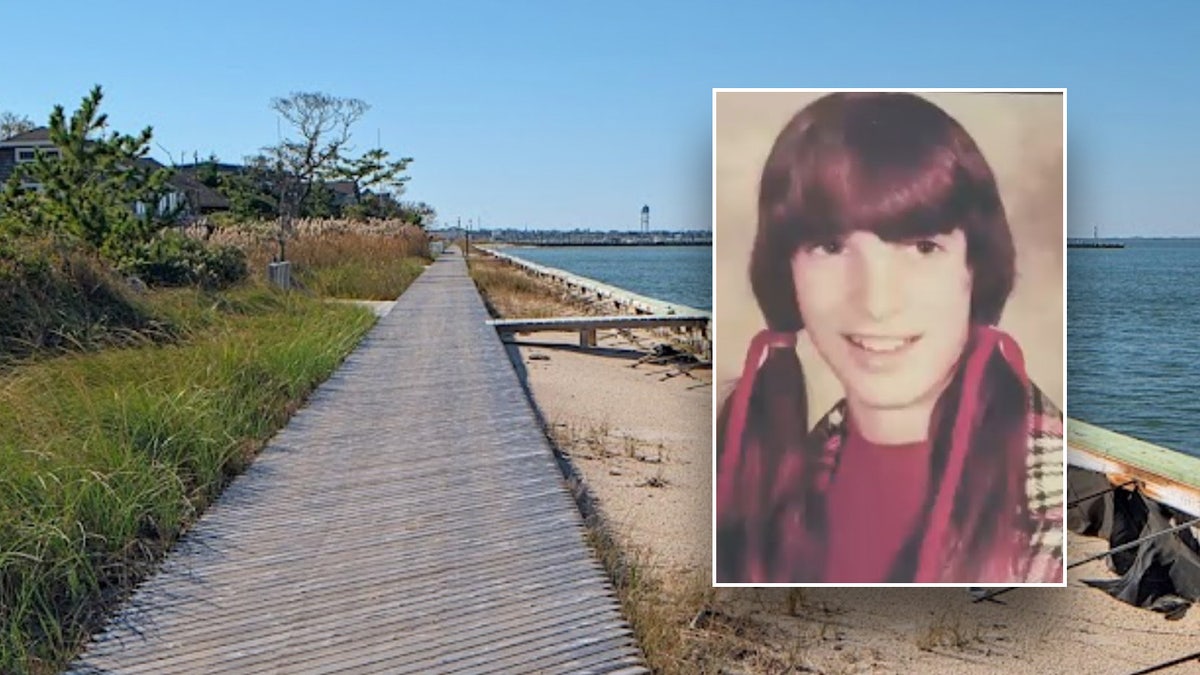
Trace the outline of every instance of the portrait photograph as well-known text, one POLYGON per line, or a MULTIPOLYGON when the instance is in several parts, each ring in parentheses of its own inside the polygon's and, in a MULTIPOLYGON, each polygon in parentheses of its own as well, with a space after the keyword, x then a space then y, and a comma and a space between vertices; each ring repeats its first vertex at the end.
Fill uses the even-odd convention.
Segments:
POLYGON ((714 585, 856 585, 1065 586, 1064 514, 1066 89, 982 90, 715 90, 713 94, 713 153, 714 585))

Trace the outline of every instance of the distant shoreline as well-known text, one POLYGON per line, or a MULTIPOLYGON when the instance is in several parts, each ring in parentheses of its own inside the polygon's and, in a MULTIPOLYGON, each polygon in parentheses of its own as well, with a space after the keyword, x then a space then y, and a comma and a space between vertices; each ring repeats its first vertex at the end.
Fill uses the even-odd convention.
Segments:
POLYGON ((1121 249, 1125 247, 1125 243, 1115 242, 1067 242, 1067 248, 1107 249, 1121 249))
POLYGON ((520 247, 636 247, 659 246, 712 246, 712 241, 698 241, 694 242, 684 241, 667 241, 663 242, 507 242, 490 244, 494 246, 520 247))

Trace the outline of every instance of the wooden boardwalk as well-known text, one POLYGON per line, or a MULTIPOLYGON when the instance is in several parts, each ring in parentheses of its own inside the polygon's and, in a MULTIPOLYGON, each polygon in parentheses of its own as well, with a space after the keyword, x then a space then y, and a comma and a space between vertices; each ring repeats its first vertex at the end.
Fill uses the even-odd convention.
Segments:
POLYGON ((148 579, 71 668, 72 673, 220 673, 647 672, 605 575, 584 542, 582 520, 556 466, 554 458, 460 256, 447 254, 431 265, 342 366, 171 552, 159 573, 148 579))

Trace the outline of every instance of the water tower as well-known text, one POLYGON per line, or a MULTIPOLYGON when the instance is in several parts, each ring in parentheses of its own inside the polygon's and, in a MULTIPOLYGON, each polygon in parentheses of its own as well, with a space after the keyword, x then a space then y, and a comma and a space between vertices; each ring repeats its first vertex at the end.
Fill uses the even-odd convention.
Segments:
POLYGON ((650 210, 648 205, 644 205, 641 210, 640 223, 640 232, 645 233, 649 233, 649 216, 650 210))

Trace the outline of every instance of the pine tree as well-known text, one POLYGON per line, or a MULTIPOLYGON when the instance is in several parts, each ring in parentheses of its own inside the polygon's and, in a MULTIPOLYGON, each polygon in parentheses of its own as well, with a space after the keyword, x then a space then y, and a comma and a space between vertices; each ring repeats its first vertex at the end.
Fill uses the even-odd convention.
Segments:
POLYGON ((360 158, 344 160, 336 171, 337 175, 353 182, 355 186, 355 196, 358 204, 354 214, 369 217, 386 217, 384 194, 380 194, 380 189, 398 196, 403 193, 404 185, 411 177, 402 174, 413 160, 410 156, 389 162, 389 152, 380 148, 376 148, 366 152, 360 158), (361 198, 368 191, 375 193, 374 198, 364 203, 361 198))
POLYGON ((116 133, 104 134, 108 116, 98 112, 103 97, 101 87, 96 85, 68 121, 61 105, 55 107, 49 119, 49 138, 59 152, 57 158, 38 152, 32 162, 20 164, 0 194, 0 212, 9 226, 25 234, 48 234, 63 240, 82 242, 93 251, 115 260, 132 247, 147 240, 167 223, 157 214, 157 204, 168 189, 169 170, 146 164, 143 160, 149 149, 153 129, 146 127, 137 137, 116 133), (145 205, 145 216, 136 215, 134 206, 139 203, 145 205), (28 183, 38 184, 34 190, 23 186, 28 183))

